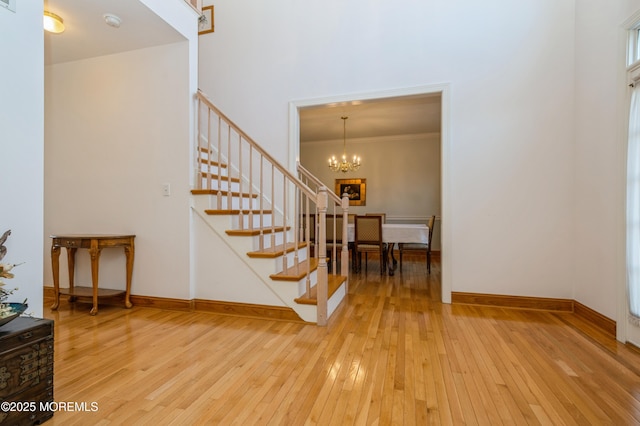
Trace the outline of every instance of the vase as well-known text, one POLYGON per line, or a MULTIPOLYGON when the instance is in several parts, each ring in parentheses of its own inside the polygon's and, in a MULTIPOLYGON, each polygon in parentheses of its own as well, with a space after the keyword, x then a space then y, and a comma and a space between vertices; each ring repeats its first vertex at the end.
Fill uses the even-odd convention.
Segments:
POLYGON ((28 305, 25 303, 1 303, 6 307, 12 308, 10 309, 12 310, 4 314, 0 314, 0 327, 6 324, 19 316, 27 309, 28 305))

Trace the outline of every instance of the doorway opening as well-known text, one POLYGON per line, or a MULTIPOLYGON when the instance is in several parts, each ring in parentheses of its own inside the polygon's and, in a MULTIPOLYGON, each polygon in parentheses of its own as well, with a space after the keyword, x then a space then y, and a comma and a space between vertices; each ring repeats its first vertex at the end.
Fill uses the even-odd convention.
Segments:
MULTIPOLYGON (((290 103, 289 158, 291 170, 295 170, 299 162, 333 189, 332 179, 346 177, 343 173, 337 174, 328 169, 328 155, 323 154, 342 146, 343 130, 341 116, 350 115, 346 136, 349 152, 360 150, 357 154, 363 159, 361 171, 348 173, 349 177, 368 178, 362 173, 379 177, 381 192, 394 196, 401 191, 385 186, 387 179, 382 179, 395 169, 407 174, 420 168, 434 170, 435 163, 428 164, 416 163, 415 156, 408 152, 392 158, 391 151, 382 152, 392 144, 396 146, 422 143, 416 149, 428 151, 427 145, 437 144, 439 158, 435 160, 439 169, 437 178, 440 187, 428 191, 425 201, 430 212, 437 211, 439 225, 434 228, 439 233, 437 241, 441 254, 442 286, 442 303, 451 303, 451 263, 453 248, 450 242, 451 234, 450 182, 449 105, 449 85, 436 85, 295 101, 290 103), (310 150, 311 154, 303 155, 305 150, 310 150)), ((409 222, 423 219, 408 207, 409 214, 404 214, 401 209, 390 215, 390 219, 399 222, 409 222)), ((420 187, 409 179, 403 179, 399 185, 420 187)), ((368 179, 368 197, 371 193, 371 183, 368 179)), ((369 206, 374 209, 380 206, 369 206)))

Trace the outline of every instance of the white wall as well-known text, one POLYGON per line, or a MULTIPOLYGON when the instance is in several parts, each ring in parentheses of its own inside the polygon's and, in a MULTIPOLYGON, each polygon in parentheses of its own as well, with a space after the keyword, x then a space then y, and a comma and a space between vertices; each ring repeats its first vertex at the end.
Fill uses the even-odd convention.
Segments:
MULTIPOLYGON (((216 234, 208 219, 201 208, 193 219, 193 261, 195 266, 193 274, 196 287, 194 298, 205 300, 225 301, 239 303, 278 306, 286 306, 285 302, 263 282, 259 275, 248 267, 247 262, 248 258, 243 254, 237 255, 231 246, 235 243, 237 248, 246 245, 247 241, 240 241, 230 242, 228 246, 223 237, 216 234)), ((260 259, 262 270, 268 270, 269 266, 263 266, 270 262, 276 266, 277 259, 260 259)), ((274 265, 268 273, 274 273, 279 272, 274 265)), ((285 286, 285 284, 274 282, 274 287, 285 286)), ((238 253, 245 253, 253 250, 248 248, 238 253)), ((224 223, 225 218, 214 218, 219 220, 224 223)), ((232 228, 230 222, 226 229, 232 228)), ((232 238, 238 240, 238 236, 232 238)), ((287 302, 292 303, 289 298, 287 302)))
MULTIPOLYGON (((625 236, 626 130, 628 107, 628 90, 625 71, 626 28, 623 23, 640 9, 640 1, 630 0, 609 3, 605 6, 598 0, 579 0, 576 18, 576 149, 575 157, 576 177, 575 199, 576 273, 575 299, 610 318, 617 319, 618 303, 615 295, 623 293, 626 280, 625 269, 625 236)), ((624 322, 619 322, 619 329, 623 326, 624 322)))
MULTIPOLYGON (((394 223, 411 222, 427 222, 429 216, 441 214, 440 203, 441 199, 440 134, 422 134, 362 139, 348 139, 347 144, 347 155, 358 154, 362 159, 362 166, 358 171, 345 173, 332 172, 327 165, 327 159, 333 155, 341 155, 343 147, 343 140, 335 140, 304 143, 300 149, 300 161, 303 166, 321 180, 329 188, 335 192, 335 179, 348 179, 361 178, 366 179, 366 206, 350 206, 349 213, 362 214, 369 212, 386 212, 388 222, 394 223)), ((434 241, 434 249, 439 250, 439 241, 434 241)))
POLYGON ((8 288, 18 287, 19 291, 8 300, 19 303, 28 298, 29 312, 36 316, 42 316, 43 294, 42 290, 43 210, 43 124, 44 120, 43 71, 44 47, 42 29, 43 1, 18 2, 15 13, 0 7, 0 25, 2 36, 0 40, 0 108, 0 162, 2 194, 0 213, 0 234, 9 229, 13 231, 6 244, 8 253, 2 262, 11 263, 26 262, 14 270, 15 278, 5 282, 8 288))
POLYGON ((344 173, 331 171, 327 165, 327 159, 334 155, 342 155, 343 140, 324 141, 304 143, 300 151, 300 161, 303 166, 317 177, 331 190, 335 190, 335 179, 346 179, 363 178, 367 181, 366 206, 350 206, 350 213, 363 214, 367 212, 387 212, 387 218, 399 221, 410 220, 426 220, 432 214, 440 215, 440 139, 438 134, 415 135, 356 139, 349 139, 347 143, 347 155, 358 154, 362 159, 362 165, 358 171, 344 173))
POLYGON ((574 259, 573 205, 574 163, 574 2, 556 0, 425 2, 403 0, 394 3, 368 0, 291 2, 283 0, 267 3, 255 0, 216 2, 216 33, 200 37, 200 86, 226 114, 284 164, 288 157, 288 105, 291 101, 450 83, 450 107, 451 205, 451 246, 451 263, 453 291, 567 298, 573 297, 574 259))
MULTIPOLYGON (((132 293, 138 295, 190 299, 190 222, 189 195, 191 174, 189 121, 192 98, 189 86, 189 47, 187 41, 179 43, 55 65, 46 68, 45 213, 45 285, 52 285, 48 235, 58 233, 136 233, 136 249, 132 293), (163 196, 163 183, 171 184, 171 196, 163 196)), ((104 249, 102 253, 100 268, 101 286, 124 289, 124 257, 121 250, 104 249)), ((78 252, 77 284, 90 284, 89 256, 82 250, 78 252)), ((66 257, 61 255, 61 282, 66 287, 66 257)))

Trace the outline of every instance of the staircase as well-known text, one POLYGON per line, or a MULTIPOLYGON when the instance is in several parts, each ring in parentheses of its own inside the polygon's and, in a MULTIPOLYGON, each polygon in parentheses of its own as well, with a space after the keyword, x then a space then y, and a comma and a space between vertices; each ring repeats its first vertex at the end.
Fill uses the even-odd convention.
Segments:
POLYGON ((215 107, 202 92, 198 92, 198 128, 194 162, 193 212, 203 222, 218 246, 221 240, 252 272, 251 278, 269 294, 274 306, 291 308, 303 321, 325 325, 347 293, 348 277, 347 222, 348 198, 340 199, 300 165, 297 177, 281 165, 215 107), (345 244, 339 252, 335 247, 327 253, 326 236, 331 234, 342 233, 345 244), (326 216, 344 216, 342 229, 326 229, 326 216), (333 262, 327 263, 327 254, 333 262))

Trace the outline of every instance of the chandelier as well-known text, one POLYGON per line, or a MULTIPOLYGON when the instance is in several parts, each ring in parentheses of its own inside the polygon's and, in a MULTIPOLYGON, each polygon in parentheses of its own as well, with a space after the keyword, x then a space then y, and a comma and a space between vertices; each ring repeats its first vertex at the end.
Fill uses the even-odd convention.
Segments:
POLYGON ((342 157, 340 161, 333 155, 329 160, 329 167, 331 171, 338 172, 342 172, 355 171, 359 169, 361 164, 360 157, 354 155, 352 161, 347 161, 346 148, 346 121, 348 118, 348 116, 344 116, 340 118, 343 120, 343 153, 342 157))

